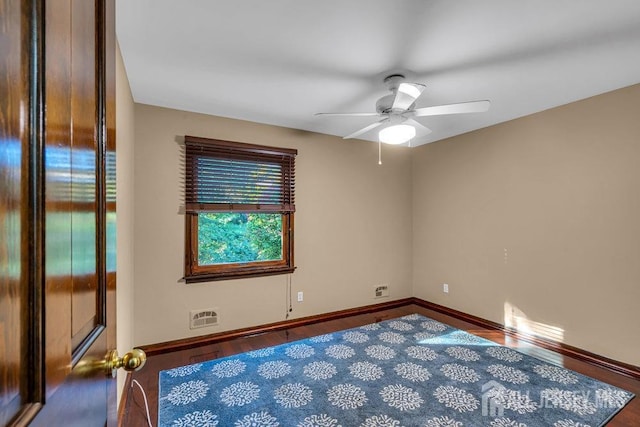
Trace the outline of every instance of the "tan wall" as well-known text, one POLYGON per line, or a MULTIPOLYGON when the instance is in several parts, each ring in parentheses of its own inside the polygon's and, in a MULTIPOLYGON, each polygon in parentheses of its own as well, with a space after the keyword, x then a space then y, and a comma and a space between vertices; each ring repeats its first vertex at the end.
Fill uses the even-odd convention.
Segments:
POLYGON ((640 285, 640 84, 509 122, 417 148, 412 151, 413 192, 413 291, 415 296, 498 322, 516 324, 558 338, 569 344, 634 365, 640 365, 640 342, 638 338, 640 285), (442 283, 449 283, 450 294, 443 294, 442 283))
POLYGON ((184 134, 298 149, 296 180, 295 254, 297 270, 292 276, 292 294, 304 291, 304 303, 293 302, 292 317, 301 317, 411 296, 411 172, 410 149, 385 146, 382 166, 377 166, 377 146, 369 142, 345 141, 340 138, 265 125, 137 104, 135 109, 136 129, 135 164, 135 341, 137 345, 160 342, 284 320, 286 313, 286 275, 195 284, 182 284, 184 248, 184 215, 179 213, 182 190, 180 183, 181 166, 178 142, 184 134), (189 309, 217 308, 220 325, 191 331, 188 327, 189 309), (374 286, 389 283, 392 297, 380 300, 373 299, 374 286))
MULTIPOLYGON (((116 222, 117 234, 117 340, 118 349, 122 354, 133 347, 133 268, 133 217, 134 201, 133 174, 134 112, 134 104, 119 46, 116 55, 116 153, 117 218, 116 222)), ((125 372, 119 369, 118 376, 118 402, 120 402, 120 395, 124 382, 125 372)))

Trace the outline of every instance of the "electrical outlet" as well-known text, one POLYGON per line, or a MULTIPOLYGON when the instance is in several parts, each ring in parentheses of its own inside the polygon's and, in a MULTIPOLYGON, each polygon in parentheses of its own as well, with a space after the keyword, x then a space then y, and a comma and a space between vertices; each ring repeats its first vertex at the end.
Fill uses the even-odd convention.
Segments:
POLYGON ((444 283, 443 286, 443 292, 445 293, 449 293, 449 285, 446 283, 444 283))
POLYGON ((299 302, 303 302, 303 292, 301 291, 300 290, 297 294, 297 301, 299 302))

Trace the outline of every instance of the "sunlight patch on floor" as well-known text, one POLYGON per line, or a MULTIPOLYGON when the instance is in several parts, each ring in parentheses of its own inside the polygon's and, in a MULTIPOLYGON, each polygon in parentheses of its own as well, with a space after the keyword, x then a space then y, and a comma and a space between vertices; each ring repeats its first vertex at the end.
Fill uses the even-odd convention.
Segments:
MULTIPOLYGON (((560 343, 564 342, 564 329, 560 327, 546 324, 529 319, 525 313, 516 306, 506 301, 504 307, 504 323, 506 328, 515 330, 517 333, 545 339, 560 343)), ((558 364, 562 364, 562 357, 560 354, 543 349, 510 337, 505 337, 505 345, 519 350, 532 356, 558 364)))
POLYGON ((529 319, 525 313, 517 307, 508 302, 505 302, 504 307, 504 321, 505 327, 514 329, 519 333, 525 334, 548 339, 557 342, 563 342, 564 338, 564 329, 529 319))

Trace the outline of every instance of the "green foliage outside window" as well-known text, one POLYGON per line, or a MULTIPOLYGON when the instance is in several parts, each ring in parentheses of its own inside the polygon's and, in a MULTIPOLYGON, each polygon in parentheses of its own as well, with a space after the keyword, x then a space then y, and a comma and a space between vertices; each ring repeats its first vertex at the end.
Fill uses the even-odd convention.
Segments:
POLYGON ((198 264, 203 265, 278 260, 282 260, 282 215, 278 213, 203 213, 198 215, 198 264))

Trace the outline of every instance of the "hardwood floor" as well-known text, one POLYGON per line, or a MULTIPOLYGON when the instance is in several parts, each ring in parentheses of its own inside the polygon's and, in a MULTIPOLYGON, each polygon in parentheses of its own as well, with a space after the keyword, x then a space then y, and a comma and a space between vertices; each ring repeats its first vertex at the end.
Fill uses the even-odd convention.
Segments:
MULTIPOLYGON (((515 339, 511 336, 499 331, 481 328, 471 323, 413 304, 400 307, 364 314, 251 336, 184 350, 150 356, 144 369, 133 374, 132 379, 136 379, 144 388, 147 394, 153 426, 156 427, 157 420, 158 376, 159 371, 189 364, 215 359, 261 348, 285 343, 313 336, 342 330, 413 313, 419 313, 442 322, 520 351, 555 364, 559 364, 578 372, 624 389, 640 396, 640 380, 629 377, 589 363, 543 349, 527 342, 515 339)), ((140 390, 136 387, 128 391, 121 413, 121 427, 147 427, 144 403, 140 390)), ((636 397, 606 425, 610 427, 621 427, 640 426, 640 397, 636 397)))

